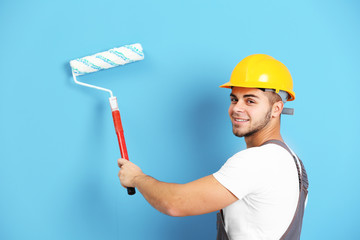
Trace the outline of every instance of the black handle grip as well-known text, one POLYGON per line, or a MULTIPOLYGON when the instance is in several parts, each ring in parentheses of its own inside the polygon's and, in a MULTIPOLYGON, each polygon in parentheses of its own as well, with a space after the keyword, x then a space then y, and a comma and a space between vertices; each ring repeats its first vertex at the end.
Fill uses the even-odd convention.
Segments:
POLYGON ((131 187, 128 187, 127 189, 128 195, 134 195, 136 192, 135 188, 131 187))

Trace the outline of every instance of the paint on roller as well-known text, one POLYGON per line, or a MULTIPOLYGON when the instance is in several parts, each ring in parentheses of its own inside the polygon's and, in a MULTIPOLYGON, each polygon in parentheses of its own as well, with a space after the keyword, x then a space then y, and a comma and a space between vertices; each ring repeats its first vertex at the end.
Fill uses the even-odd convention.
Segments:
POLYGON ((77 76, 83 75, 89 73, 96 72, 101 70, 119 66, 123 65, 144 59, 144 55, 142 46, 138 43, 135 44, 127 45, 121 47, 115 48, 99 53, 70 61, 70 65, 72 69, 72 73, 73 77, 75 83, 87 87, 94 88, 99 90, 108 92, 111 98, 113 95, 112 90, 101 87, 81 82, 77 80, 77 76))
POLYGON ((126 45, 121 47, 115 48, 99 53, 89 56, 77 59, 70 61, 70 64, 74 75, 78 76, 93 72, 118 66, 137 61, 145 59, 144 57, 142 46, 137 43, 136 44, 126 45))

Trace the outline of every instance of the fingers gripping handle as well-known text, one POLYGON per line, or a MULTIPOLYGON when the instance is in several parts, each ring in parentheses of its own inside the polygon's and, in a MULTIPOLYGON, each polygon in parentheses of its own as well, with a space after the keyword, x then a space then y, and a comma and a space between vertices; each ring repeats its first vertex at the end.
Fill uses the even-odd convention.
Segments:
MULTIPOLYGON (((111 97, 110 99, 109 97, 110 103, 114 124, 115 129, 117 136, 118 139, 121 156, 121 157, 126 159, 129 160, 125 140, 124 133, 121 121, 120 113, 119 111, 116 97, 111 97)), ((130 186, 127 190, 129 195, 133 195, 136 193, 135 188, 131 187, 130 186)))

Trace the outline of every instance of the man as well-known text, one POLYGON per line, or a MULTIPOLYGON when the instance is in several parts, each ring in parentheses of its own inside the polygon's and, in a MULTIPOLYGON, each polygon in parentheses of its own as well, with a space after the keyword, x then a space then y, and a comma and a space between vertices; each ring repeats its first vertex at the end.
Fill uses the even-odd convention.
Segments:
POLYGON ((136 187, 153 207, 167 215, 176 216, 198 215, 220 210, 218 214, 218 239, 242 240, 246 239, 299 239, 308 184, 305 170, 301 162, 291 150, 283 142, 280 132, 280 119, 281 113, 291 113, 291 110, 284 108, 284 103, 295 99, 291 75, 285 65, 270 56, 263 54, 255 54, 245 58, 234 69, 229 82, 220 87, 231 88, 229 114, 232 124, 233 133, 237 136, 245 138, 247 149, 236 154, 227 161, 218 172, 186 184, 178 184, 161 182, 143 173, 139 167, 124 159, 119 159, 118 163, 120 168, 119 177, 121 184, 125 187, 136 187))

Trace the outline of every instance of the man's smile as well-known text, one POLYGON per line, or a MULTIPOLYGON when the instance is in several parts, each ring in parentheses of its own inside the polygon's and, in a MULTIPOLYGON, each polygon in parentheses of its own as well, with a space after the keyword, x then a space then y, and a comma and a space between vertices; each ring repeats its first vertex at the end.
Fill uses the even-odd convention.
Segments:
POLYGON ((235 124, 244 123, 249 121, 249 118, 246 117, 232 116, 233 122, 235 124))
POLYGON ((235 118, 234 121, 237 122, 246 122, 250 120, 245 119, 241 119, 235 118))

